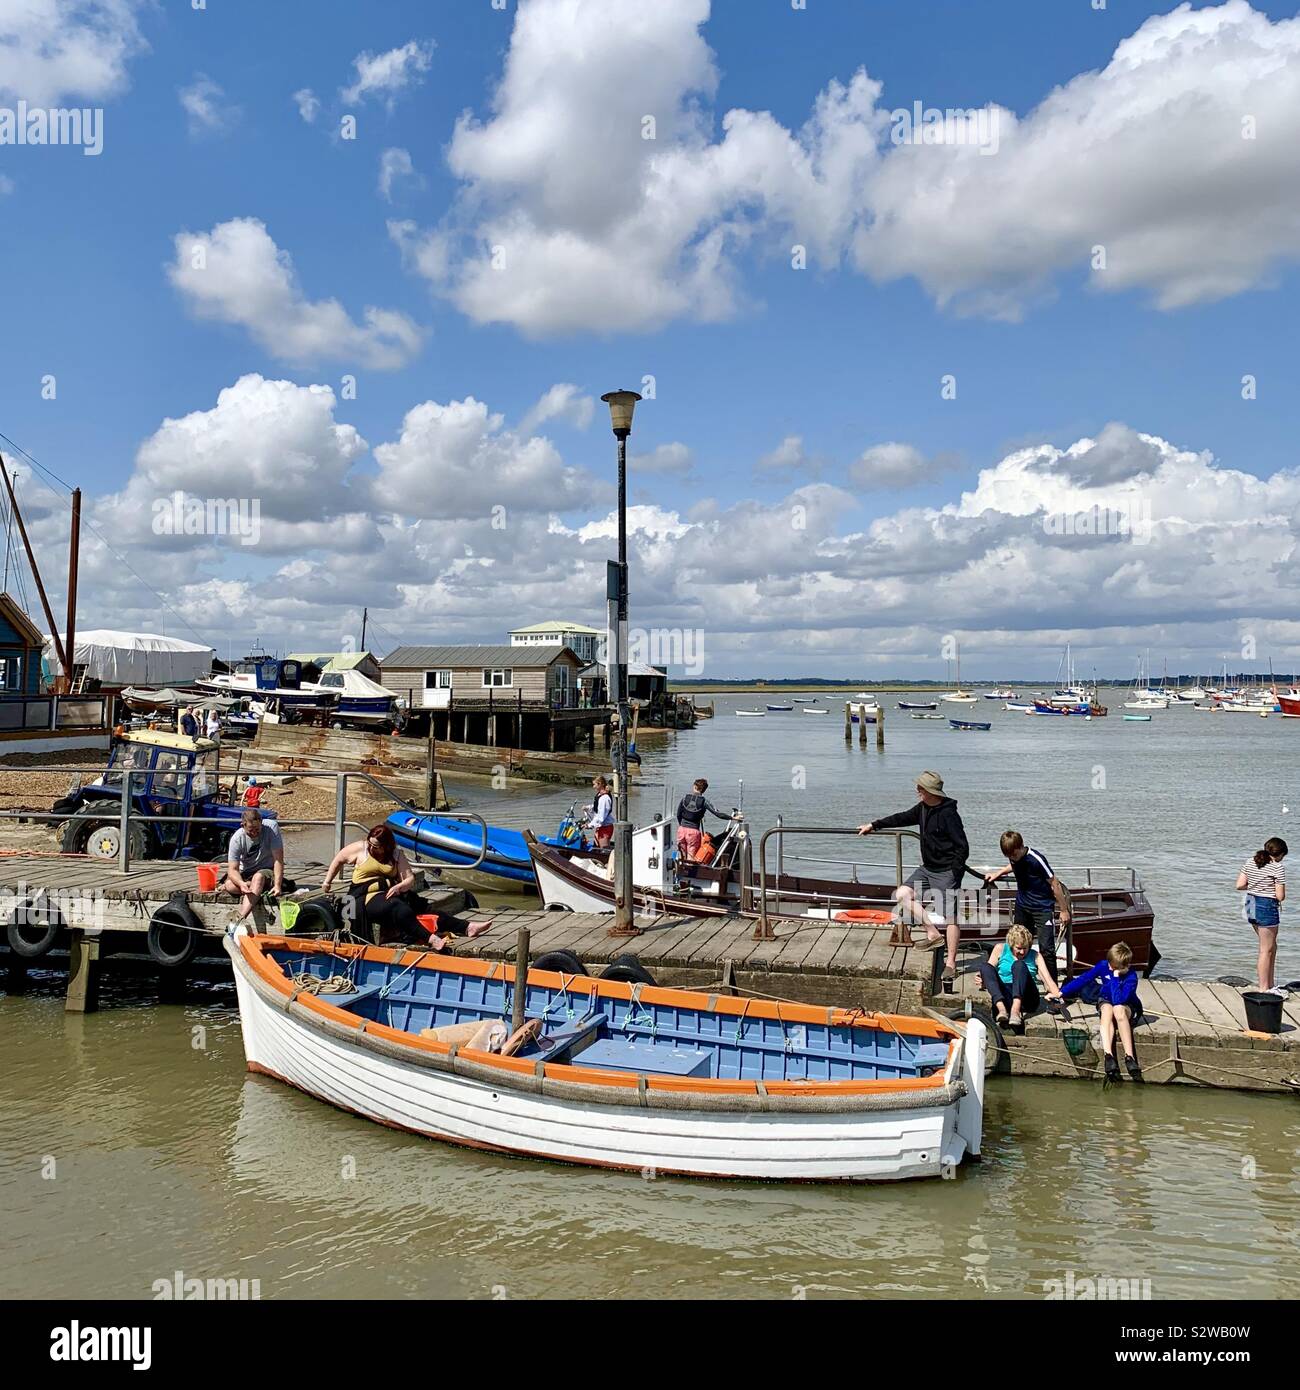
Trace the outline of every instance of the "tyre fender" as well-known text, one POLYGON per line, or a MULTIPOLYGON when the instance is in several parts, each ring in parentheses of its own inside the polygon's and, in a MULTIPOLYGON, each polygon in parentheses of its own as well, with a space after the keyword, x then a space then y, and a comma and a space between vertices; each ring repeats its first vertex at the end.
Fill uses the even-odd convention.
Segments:
POLYGON ((203 923, 182 895, 174 895, 169 902, 156 910, 151 919, 147 935, 147 949, 152 959, 160 966, 167 969, 179 969, 188 963, 197 952, 200 936, 207 933, 203 923))
POLYGON ((530 969, 548 970, 567 975, 589 975, 587 969, 572 952, 564 950, 552 950, 544 953, 530 963, 530 969))

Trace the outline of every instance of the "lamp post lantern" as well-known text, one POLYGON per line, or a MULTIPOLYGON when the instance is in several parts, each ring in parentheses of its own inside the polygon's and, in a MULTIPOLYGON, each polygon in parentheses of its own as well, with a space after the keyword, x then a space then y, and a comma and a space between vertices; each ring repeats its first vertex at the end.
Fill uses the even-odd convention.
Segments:
POLYGON ((618 390, 604 394, 601 398, 610 408, 612 430, 618 442, 618 559, 609 576, 607 595, 610 611, 610 639, 613 649, 606 664, 611 681, 611 696, 618 709, 618 730, 612 749, 615 775, 615 823, 613 839, 615 922, 610 935, 626 936, 640 934, 634 922, 632 858, 632 829, 628 816, 628 732, 630 720, 628 698, 628 576, 626 522, 626 443, 631 431, 634 409, 641 396, 634 391, 618 390))

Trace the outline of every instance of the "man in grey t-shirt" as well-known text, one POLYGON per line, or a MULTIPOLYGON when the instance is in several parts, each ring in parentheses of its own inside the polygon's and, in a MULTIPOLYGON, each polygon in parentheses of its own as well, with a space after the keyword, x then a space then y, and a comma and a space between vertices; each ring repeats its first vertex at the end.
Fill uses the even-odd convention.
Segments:
POLYGON ((223 891, 242 897, 237 920, 243 920, 250 915, 259 899, 269 886, 276 895, 282 893, 284 880, 284 850, 282 836, 276 824, 264 822, 260 812, 254 808, 245 808, 241 818, 241 827, 231 835, 228 852, 227 876, 222 885, 223 891))

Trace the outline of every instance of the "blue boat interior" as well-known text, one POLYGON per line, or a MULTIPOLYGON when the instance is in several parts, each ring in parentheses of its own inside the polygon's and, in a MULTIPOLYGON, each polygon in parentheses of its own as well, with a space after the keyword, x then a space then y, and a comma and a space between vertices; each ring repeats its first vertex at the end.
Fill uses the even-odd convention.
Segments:
MULTIPOLYGON (((564 987, 528 984, 525 1015, 544 1023, 540 1037, 515 1055, 522 1058, 637 1074, 730 1080, 845 1081, 890 1080, 924 1078, 945 1068, 948 1043, 891 1029, 785 1022, 620 998, 596 997, 564 987)), ((349 992, 320 995, 322 1001, 415 1036, 425 1028, 512 1017, 513 985, 505 980, 387 962, 273 950, 270 955, 292 978, 348 975, 355 987, 349 992)))

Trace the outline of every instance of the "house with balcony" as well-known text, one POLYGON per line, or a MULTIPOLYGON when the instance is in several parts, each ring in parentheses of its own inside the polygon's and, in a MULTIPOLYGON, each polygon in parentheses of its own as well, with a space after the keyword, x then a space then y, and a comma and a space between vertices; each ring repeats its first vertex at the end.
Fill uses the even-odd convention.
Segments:
POLYGON ((569 621, 548 621, 513 630, 509 634, 512 646, 534 647, 553 645, 566 646, 576 654, 584 666, 596 662, 600 654, 600 648, 606 635, 604 630, 569 621))
POLYGON ((407 732, 460 742, 570 752, 583 733, 589 745, 594 745, 594 728, 607 722, 608 710, 581 707, 576 673, 585 665, 572 649, 554 642, 543 644, 432 646, 402 646, 385 656, 380 665, 381 683, 405 701, 408 714, 407 732))

